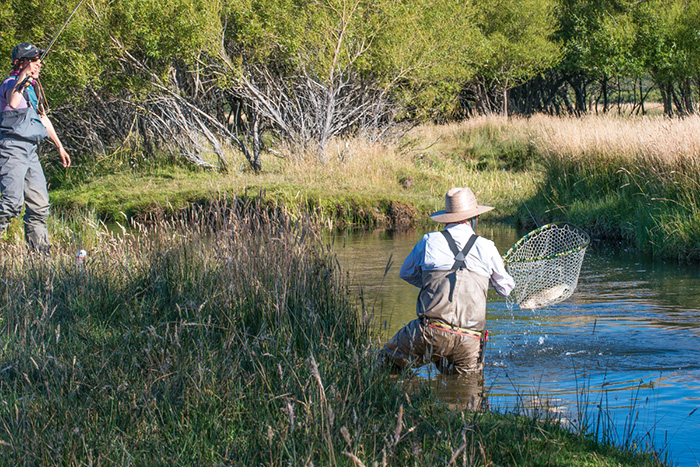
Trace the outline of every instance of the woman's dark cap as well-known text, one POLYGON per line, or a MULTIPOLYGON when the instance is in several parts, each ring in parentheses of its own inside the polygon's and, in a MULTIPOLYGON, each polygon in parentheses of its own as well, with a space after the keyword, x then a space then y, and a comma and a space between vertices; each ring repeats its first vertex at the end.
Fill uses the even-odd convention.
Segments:
POLYGON ((14 47, 11 54, 11 60, 13 64, 18 60, 27 59, 31 59, 39 56, 44 52, 31 43, 23 42, 14 47))

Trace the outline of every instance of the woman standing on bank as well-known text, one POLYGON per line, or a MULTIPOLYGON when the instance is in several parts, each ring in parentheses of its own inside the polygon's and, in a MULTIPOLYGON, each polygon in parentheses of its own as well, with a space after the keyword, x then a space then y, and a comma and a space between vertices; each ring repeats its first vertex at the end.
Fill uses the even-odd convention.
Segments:
POLYGON ((40 58, 43 52, 33 45, 25 42, 18 45, 12 50, 11 57, 13 70, 0 86, 0 236, 4 232, 12 217, 19 217, 23 206, 26 206, 24 218, 25 238, 30 249, 35 250, 47 251, 50 245, 46 223, 49 212, 49 199, 45 177, 38 156, 38 146, 47 136, 57 148, 63 167, 68 167, 72 161, 63 147, 44 108, 40 105, 41 97, 41 88, 36 84, 43 64, 40 58))

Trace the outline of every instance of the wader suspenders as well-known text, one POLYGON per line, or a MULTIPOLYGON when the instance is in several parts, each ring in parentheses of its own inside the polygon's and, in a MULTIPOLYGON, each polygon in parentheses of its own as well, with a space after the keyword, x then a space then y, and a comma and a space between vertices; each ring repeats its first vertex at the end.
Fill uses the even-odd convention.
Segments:
POLYGON ((441 232, 447 241, 449 246, 451 250, 455 256, 455 262, 451 269, 454 270, 463 268, 465 264, 465 260, 468 253, 472 247, 478 237, 476 234, 472 235, 469 239, 462 251, 459 250, 453 238, 450 233, 446 230, 442 230, 441 232))
MULTIPOLYGON (((450 233, 446 230, 442 230, 441 232, 447 241, 449 246, 455 257, 455 262, 452 267, 452 271, 463 268, 465 264, 465 260, 468 253, 478 237, 476 234, 472 235, 469 239, 464 248, 460 251, 450 233)), ((485 346, 488 339, 488 331, 486 330, 480 332, 474 331, 480 333, 480 350, 477 362, 482 365, 484 361, 485 346)), ((452 296, 453 290, 450 293, 450 300, 452 300, 452 296)))

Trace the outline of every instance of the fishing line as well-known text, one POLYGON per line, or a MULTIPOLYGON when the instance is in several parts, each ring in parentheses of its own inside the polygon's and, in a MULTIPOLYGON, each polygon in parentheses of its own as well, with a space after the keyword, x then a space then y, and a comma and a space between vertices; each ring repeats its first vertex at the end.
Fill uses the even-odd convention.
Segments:
POLYGON ((523 202, 523 205, 526 209, 528 213, 532 219, 535 225, 535 226, 539 228, 540 226, 539 224, 531 212, 529 208, 525 202, 523 202))

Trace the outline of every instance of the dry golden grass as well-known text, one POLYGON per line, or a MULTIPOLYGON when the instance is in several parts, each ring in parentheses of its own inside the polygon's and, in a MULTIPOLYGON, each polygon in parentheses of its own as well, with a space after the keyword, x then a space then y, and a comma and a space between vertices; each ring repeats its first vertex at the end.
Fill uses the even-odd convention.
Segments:
POLYGON ((627 171, 649 177, 652 183, 688 184, 690 188, 697 189, 700 178, 700 116, 692 116, 681 119, 671 119, 660 116, 631 117, 613 114, 605 116, 591 115, 580 118, 537 115, 527 118, 479 117, 463 122, 447 125, 426 125, 415 130, 415 137, 428 141, 433 141, 449 152, 475 146, 479 137, 487 144, 509 142, 514 147, 531 147, 535 153, 557 164, 581 163, 594 172, 596 168, 627 171))
POLYGON ((697 158, 700 154, 700 117, 694 116, 681 119, 670 119, 662 117, 623 118, 611 116, 591 116, 583 118, 555 118, 544 116, 535 116, 528 121, 534 143, 543 155, 556 155, 564 157, 579 157, 594 154, 613 157, 634 158, 644 157, 669 163, 680 158, 697 158))
POLYGON ((413 138, 431 142, 444 154, 470 153, 475 157, 494 154, 496 158, 507 159, 520 153, 527 159, 540 161, 544 167, 529 169, 530 178, 523 178, 524 185, 513 183, 517 171, 501 176, 504 170, 480 173, 476 182, 479 199, 499 199, 506 207, 508 198, 516 208, 536 193, 529 205, 547 220, 566 220, 589 228, 603 236, 626 239, 645 252, 688 260, 700 257, 700 232, 697 214, 700 210, 700 116, 671 119, 659 116, 630 117, 615 115, 591 115, 580 118, 537 115, 526 118, 480 117, 449 125, 427 125, 414 129, 413 138))
POLYGON ((557 117, 546 115, 536 115, 529 118, 490 116, 472 118, 467 121, 445 125, 425 125, 414 130, 414 137, 437 142, 447 147, 458 147, 474 132, 501 133, 505 138, 533 144, 542 155, 576 157, 594 154, 630 158, 642 156, 667 161, 671 161, 679 157, 700 157, 700 117, 694 116, 681 119, 674 119, 658 116, 635 117, 611 115, 602 116, 591 115, 580 118, 574 117, 557 117))
MULTIPOLYGON (((477 169, 463 149, 464 143, 459 138, 449 139, 437 133, 441 127, 425 126, 411 131, 402 141, 389 143, 371 142, 361 139, 350 139, 332 142, 328 147, 322 164, 317 157, 277 159, 275 168, 271 170, 268 163, 265 178, 269 181, 275 180, 278 184, 288 180, 310 191, 322 191, 329 195, 353 195, 360 198, 375 197, 406 200, 418 206, 421 211, 442 207, 444 194, 450 188, 456 186, 468 186, 472 188, 482 203, 495 205, 506 208, 519 202, 523 195, 534 193, 536 176, 529 172, 514 172, 477 169)), ((445 126, 453 129, 456 134, 470 131, 468 123, 445 126)))
POLYGON ((375 190, 381 187, 396 187, 398 183, 396 174, 410 170, 412 165, 411 159, 401 152, 397 146, 379 143, 375 143, 360 139, 348 139, 340 141, 331 142, 326 149, 323 163, 319 160, 318 156, 311 155, 303 158, 291 158, 285 162, 282 169, 287 177, 309 186, 322 186, 335 185, 339 189, 345 189, 349 187, 362 190, 367 189, 375 190))

